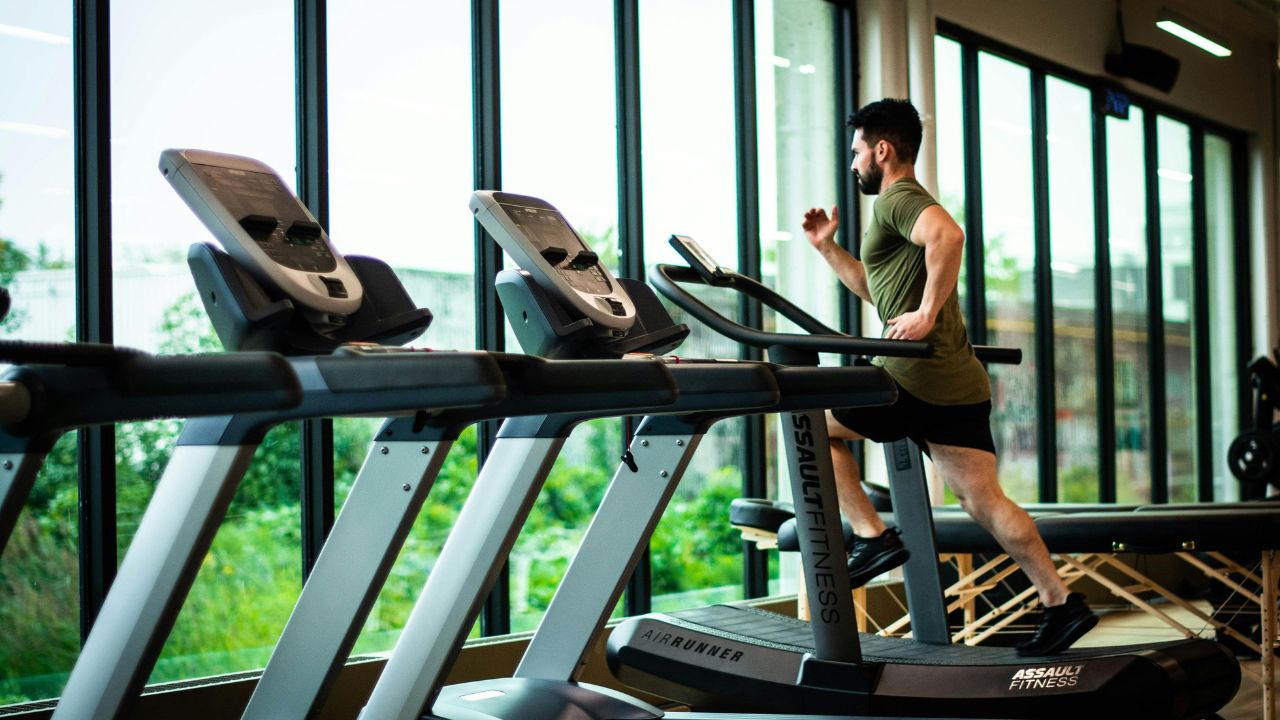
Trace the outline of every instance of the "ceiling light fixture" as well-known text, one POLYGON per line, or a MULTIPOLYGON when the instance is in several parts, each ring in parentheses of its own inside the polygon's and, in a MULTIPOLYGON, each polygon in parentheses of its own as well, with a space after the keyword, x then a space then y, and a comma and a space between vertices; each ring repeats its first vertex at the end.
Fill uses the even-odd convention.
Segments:
POLYGON ((0 35, 8 36, 37 41, 49 44, 60 45, 70 44, 71 38, 64 36, 23 27, 4 24, 0 24, 0 35))
POLYGON ((1182 16, 1167 10, 1162 10, 1158 17, 1156 24, 1159 28, 1217 57, 1229 57, 1233 52, 1220 39, 1212 37, 1212 33, 1207 32, 1182 16))

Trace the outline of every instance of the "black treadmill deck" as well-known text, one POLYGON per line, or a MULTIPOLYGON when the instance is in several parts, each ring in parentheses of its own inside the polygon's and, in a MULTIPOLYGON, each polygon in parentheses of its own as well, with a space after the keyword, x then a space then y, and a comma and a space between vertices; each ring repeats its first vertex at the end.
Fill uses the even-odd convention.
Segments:
POLYGON ((829 669, 813 677, 835 678, 808 684, 800 679, 811 662, 811 631, 807 622, 748 607, 722 605, 628 619, 616 628, 609 641, 609 663, 616 677, 629 685, 685 704, 698 711, 719 711, 927 717, 1078 718, 1086 717, 1169 718, 1184 720, 1204 717, 1225 705, 1239 688, 1240 664, 1218 644, 1200 638, 1109 648, 1079 649, 1048 657, 1019 657, 1013 648, 927 645, 909 640, 861 634, 862 665, 818 664, 829 669))
MULTIPOLYGON (((664 614, 672 624, 729 639, 756 644, 764 644, 802 654, 812 652, 812 631, 806 621, 754 608, 725 605, 715 605, 664 614)), ((951 645, 930 645, 909 640, 859 632, 864 662, 873 663, 894 663, 940 665, 1026 665, 1044 660, 1066 663, 1074 659, 1095 658, 1116 653, 1105 649, 1078 649, 1043 658, 1020 656, 1010 647, 951 645)), ((1180 644, 1180 640, 1122 646, 1118 651, 1125 654, 1180 644)))

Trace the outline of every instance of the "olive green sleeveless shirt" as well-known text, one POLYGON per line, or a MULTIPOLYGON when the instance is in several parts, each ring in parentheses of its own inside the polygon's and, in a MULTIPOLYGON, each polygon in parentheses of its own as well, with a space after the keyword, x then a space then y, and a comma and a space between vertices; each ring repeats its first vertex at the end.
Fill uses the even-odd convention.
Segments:
MULTIPOLYGON (((910 242, 909 237, 917 219, 925 209, 938 203, 916 180, 904 177, 883 190, 874 202, 872 218, 861 247, 861 258, 865 266, 870 294, 886 332, 890 329, 887 320, 918 309, 922 300, 927 278, 924 248, 910 242)), ((957 292, 954 288, 943 304, 934 327, 925 339, 933 345, 933 356, 927 359, 882 357, 875 360, 907 391, 926 402, 938 405, 957 405, 983 402, 991 398, 989 381, 985 369, 975 357, 959 307, 957 292)))

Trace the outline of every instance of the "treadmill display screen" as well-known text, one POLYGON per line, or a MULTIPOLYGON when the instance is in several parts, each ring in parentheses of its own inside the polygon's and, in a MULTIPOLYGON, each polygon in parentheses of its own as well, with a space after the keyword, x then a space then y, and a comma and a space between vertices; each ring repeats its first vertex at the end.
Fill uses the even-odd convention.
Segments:
POLYGON ((502 203, 502 207, 513 221, 535 245, 539 252, 552 247, 563 248, 571 258, 584 246, 559 213, 553 210, 502 203))
POLYGON ((565 251, 562 260, 551 263, 559 276, 569 285, 578 291, 598 295, 609 295, 613 289, 597 263, 584 264, 576 261, 580 253, 589 250, 556 210, 503 203, 501 207, 546 260, 548 256, 544 251, 555 248, 565 251))
POLYGON ((310 220, 298 205, 291 192, 271 174, 193 163, 192 167, 196 169, 224 207, 270 258, 282 266, 300 271, 321 273, 335 271, 337 263, 320 234, 318 226, 310 220))

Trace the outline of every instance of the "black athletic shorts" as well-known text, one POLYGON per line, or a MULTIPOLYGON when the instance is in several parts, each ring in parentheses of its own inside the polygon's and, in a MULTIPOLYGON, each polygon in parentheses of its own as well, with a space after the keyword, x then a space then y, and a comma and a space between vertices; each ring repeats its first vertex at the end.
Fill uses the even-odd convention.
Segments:
POLYGON ((833 409, 832 414, 842 425, 868 439, 883 443, 908 437, 928 453, 928 442, 944 445, 971 448, 996 453, 990 427, 991 402, 957 405, 937 405, 922 401, 897 384, 898 398, 893 405, 833 409))

